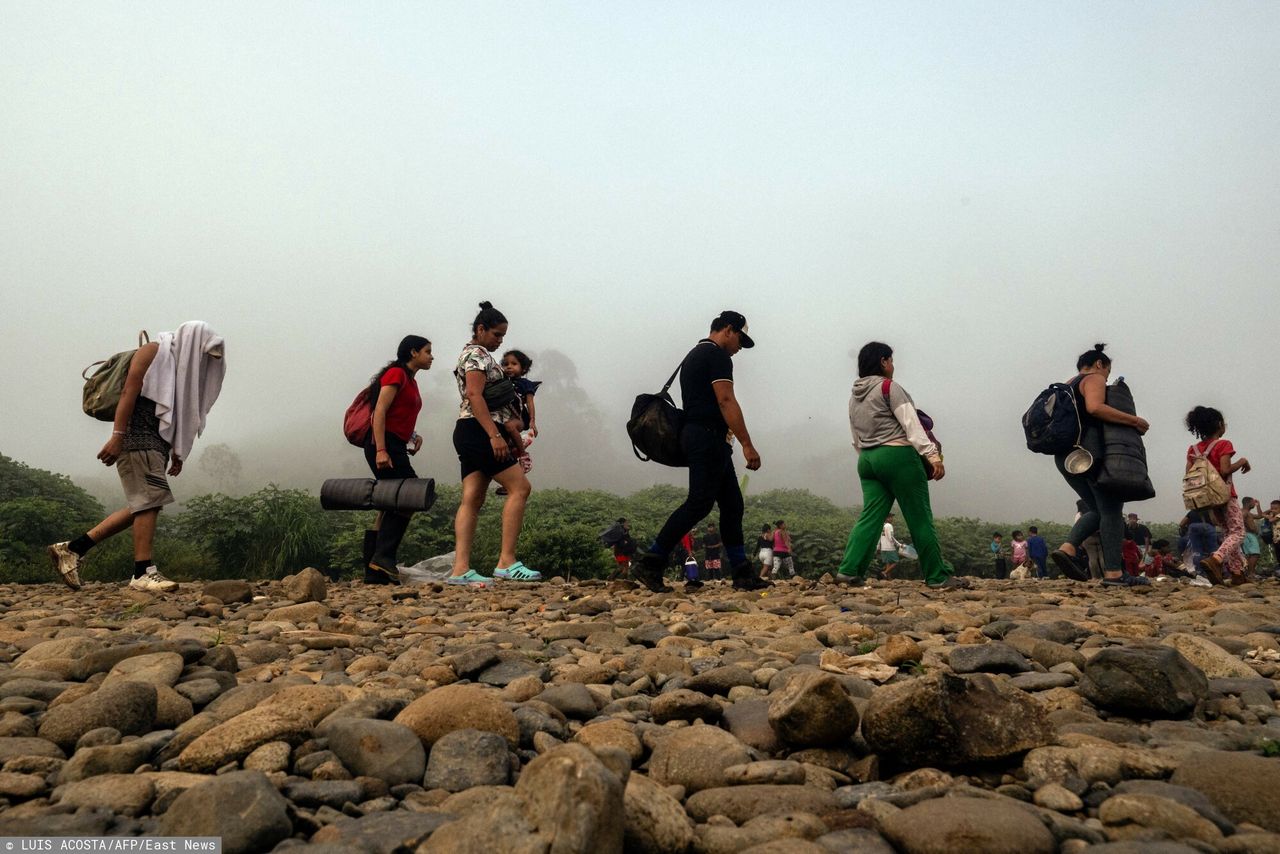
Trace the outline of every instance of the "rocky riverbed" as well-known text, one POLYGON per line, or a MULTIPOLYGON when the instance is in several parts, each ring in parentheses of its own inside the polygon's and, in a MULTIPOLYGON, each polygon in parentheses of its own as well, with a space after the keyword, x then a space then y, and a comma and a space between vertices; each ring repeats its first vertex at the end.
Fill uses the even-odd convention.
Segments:
POLYGON ((913 582, 886 582, 862 590, 798 580, 750 595, 712 584, 695 595, 654 595, 626 583, 508 585, 487 591, 328 584, 312 569, 281 582, 185 584, 175 595, 155 596, 95 583, 76 595, 54 585, 0 587, 0 835, 222 835, 226 851, 393 852, 909 852, 1280 852, 1280 758, 1280 710, 1280 583, 1206 589, 1169 585, 1119 591, 1065 582, 979 582, 969 591, 930 591, 913 582))

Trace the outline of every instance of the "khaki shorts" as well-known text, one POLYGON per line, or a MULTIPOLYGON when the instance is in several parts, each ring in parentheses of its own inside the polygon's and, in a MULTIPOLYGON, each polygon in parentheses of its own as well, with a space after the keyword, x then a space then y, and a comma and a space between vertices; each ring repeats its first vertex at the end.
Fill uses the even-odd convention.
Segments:
POLYGON ((167 505, 175 501, 166 478, 167 454, 154 450, 124 452, 118 460, 116 466, 130 511, 135 514, 167 505))

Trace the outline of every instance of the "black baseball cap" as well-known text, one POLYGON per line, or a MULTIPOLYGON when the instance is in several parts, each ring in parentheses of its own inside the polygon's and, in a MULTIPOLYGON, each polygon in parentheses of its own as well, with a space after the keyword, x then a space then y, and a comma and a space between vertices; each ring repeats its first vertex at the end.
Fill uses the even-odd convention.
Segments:
POLYGON ((722 312, 712 323, 712 331, 717 330, 727 326, 740 334, 741 344, 744 349, 754 348, 754 341, 748 333, 748 327, 746 317, 737 311, 727 310, 722 312))

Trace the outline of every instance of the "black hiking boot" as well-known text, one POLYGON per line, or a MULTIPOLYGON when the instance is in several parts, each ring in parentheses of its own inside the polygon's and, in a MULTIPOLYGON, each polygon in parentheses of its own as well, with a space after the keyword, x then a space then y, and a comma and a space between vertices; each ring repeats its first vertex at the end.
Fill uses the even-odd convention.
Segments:
POLYGON ((665 557, 647 552, 644 552, 634 563, 632 567, 633 573, 636 579, 652 592, 659 593, 672 592, 672 588, 665 583, 663 575, 667 561, 665 557))
POLYGON ((771 582, 765 580, 757 576, 751 564, 746 561, 731 568, 732 583, 733 589, 750 591, 766 589, 772 586, 771 582))

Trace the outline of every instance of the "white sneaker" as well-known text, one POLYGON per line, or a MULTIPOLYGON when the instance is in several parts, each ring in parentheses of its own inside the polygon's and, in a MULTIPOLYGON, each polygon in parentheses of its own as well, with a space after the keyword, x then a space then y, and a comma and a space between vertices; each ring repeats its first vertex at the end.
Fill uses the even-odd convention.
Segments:
POLYGON ((1196 575, 1190 582, 1190 586, 1205 587, 1213 587, 1212 582, 1206 577, 1202 575, 1196 575))
POLYGON ((172 592, 178 588, 178 584, 162 575, 154 565, 148 567, 142 576, 132 579, 129 584, 130 588, 150 592, 172 592))
POLYGON ((82 587, 78 572, 80 556, 69 549, 69 540, 48 546, 47 552, 57 572, 70 589, 78 590, 82 587))

